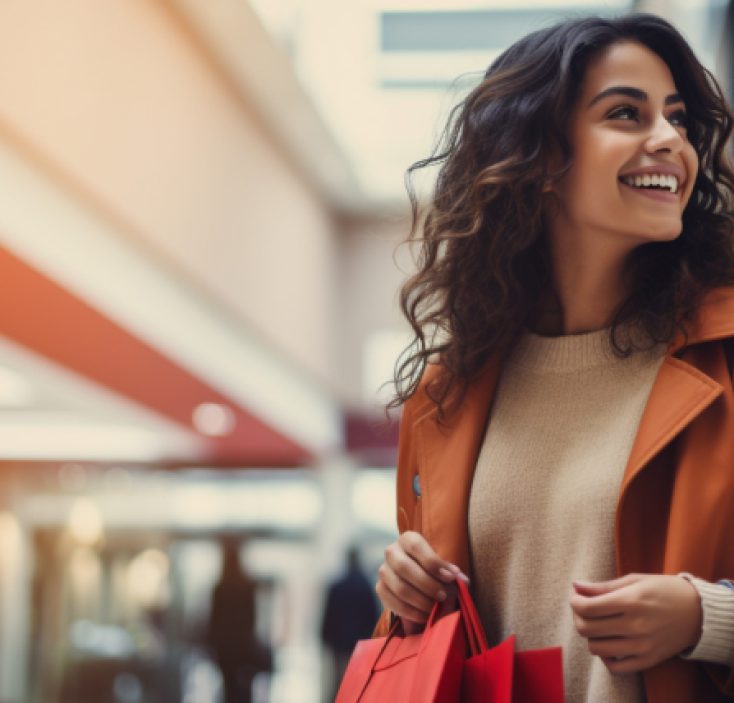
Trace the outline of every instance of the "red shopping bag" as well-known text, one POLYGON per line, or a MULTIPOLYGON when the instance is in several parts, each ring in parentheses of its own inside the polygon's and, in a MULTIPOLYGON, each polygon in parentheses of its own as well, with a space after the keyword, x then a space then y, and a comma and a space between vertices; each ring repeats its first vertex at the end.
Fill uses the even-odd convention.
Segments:
POLYGON ((553 648, 515 653, 515 636, 490 649, 473 602, 465 583, 458 581, 458 610, 447 614, 441 614, 441 604, 435 604, 423 633, 406 636, 400 634, 399 624, 395 623, 386 637, 360 641, 353 652, 336 698, 336 703, 485 703, 563 703, 563 682, 561 648, 553 648))
POLYGON ((459 602, 465 625, 470 655, 464 663, 461 703, 564 703, 564 690, 562 660, 562 648, 556 647, 515 652, 515 635, 511 636, 493 648, 488 647, 485 634, 467 587, 463 582, 458 580, 459 602))
POLYGON ((415 702, 458 703, 466 654, 466 640, 460 612, 456 611, 439 618, 438 604, 433 610, 422 634, 405 636, 399 635, 400 625, 396 622, 386 637, 359 641, 349 662, 336 698, 336 703, 368 703, 415 702))

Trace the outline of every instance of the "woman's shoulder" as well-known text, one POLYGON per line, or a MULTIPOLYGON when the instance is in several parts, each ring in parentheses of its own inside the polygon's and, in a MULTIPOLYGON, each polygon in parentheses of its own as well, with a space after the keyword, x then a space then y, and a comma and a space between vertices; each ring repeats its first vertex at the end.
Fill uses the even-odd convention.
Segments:
POLYGON ((441 364, 435 361, 429 361, 426 365, 415 391, 405 402, 403 410, 404 414, 407 412, 414 414, 428 408, 430 405, 435 404, 428 391, 429 386, 437 380, 441 372, 441 364))

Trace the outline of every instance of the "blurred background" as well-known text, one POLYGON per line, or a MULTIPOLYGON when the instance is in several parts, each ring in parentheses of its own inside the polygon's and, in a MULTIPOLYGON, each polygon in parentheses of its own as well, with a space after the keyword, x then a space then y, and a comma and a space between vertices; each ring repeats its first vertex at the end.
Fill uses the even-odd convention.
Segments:
POLYGON ((315 703, 331 699, 334 681, 356 632, 344 631, 345 613, 363 613, 367 632, 376 614, 372 586, 384 547, 394 538, 393 488, 396 423, 381 412, 395 357, 409 339, 397 307, 397 287, 411 269, 410 253, 398 247, 410 228, 402 175, 409 164, 429 153, 450 107, 464 95, 498 52, 527 32, 572 14, 653 11, 675 22, 732 97, 734 4, 726 0, 667 0, 596 2, 396 0, 4 0, 0 5, 0 564, 0 702, 5 703, 232 703, 236 701, 315 703))

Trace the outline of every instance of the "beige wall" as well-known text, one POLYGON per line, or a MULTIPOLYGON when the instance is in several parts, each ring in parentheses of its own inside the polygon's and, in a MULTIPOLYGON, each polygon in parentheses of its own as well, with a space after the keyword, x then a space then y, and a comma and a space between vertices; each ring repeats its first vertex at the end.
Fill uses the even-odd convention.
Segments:
MULTIPOLYGON (((271 137, 245 100, 234 90, 178 16, 163 3, 152 0, 67 0, 60 2, 9 0, 0 4, 0 137, 48 162, 66 188, 79 190, 92 208, 100 207, 120 222, 120 235, 131 238, 237 313, 240 318, 311 373, 331 384, 336 361, 337 237, 331 213, 271 137)), ((106 262, 90 261, 90 266, 105 266, 106 262)))
POLYGON ((407 247, 398 245, 406 239, 410 227, 408 218, 394 217, 386 220, 372 219, 358 220, 345 223, 342 250, 340 317, 342 372, 344 385, 349 391, 348 401, 351 405, 358 406, 364 402, 361 392, 362 384, 362 365, 365 342, 372 333, 383 330, 408 331, 408 327, 399 309, 398 290, 412 268, 411 256, 407 247))

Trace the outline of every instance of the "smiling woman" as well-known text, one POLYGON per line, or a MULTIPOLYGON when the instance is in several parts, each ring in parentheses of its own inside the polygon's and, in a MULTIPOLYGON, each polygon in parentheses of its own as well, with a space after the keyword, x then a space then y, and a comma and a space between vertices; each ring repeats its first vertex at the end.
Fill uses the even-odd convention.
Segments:
POLYGON ((403 404, 398 469, 399 539, 388 547, 376 588, 383 604, 409 628, 424 621, 435 599, 444 600, 452 581, 466 573, 490 640, 495 643, 515 632, 520 648, 563 646, 567 701, 616 703, 722 701, 734 698, 734 591, 716 582, 734 577, 734 383, 734 173, 725 153, 733 119, 715 79, 702 67, 681 35, 664 20, 650 15, 631 15, 616 19, 583 18, 529 34, 505 51, 488 69, 481 84, 456 109, 435 154, 411 168, 441 165, 433 196, 422 214, 412 193, 414 223, 411 239, 419 250, 418 271, 402 288, 401 303, 415 338, 397 364, 395 407, 403 404))
MULTIPOLYGON (((413 239, 420 252, 419 272, 403 286, 402 307, 415 332, 415 342, 402 358, 398 371, 396 406, 414 394, 430 356, 441 354, 443 377, 431 390, 441 409, 450 394, 459 399, 469 380, 493 354, 509 347, 527 319, 550 307, 560 316, 547 228, 550 211, 561 203, 553 192, 568 187, 566 176, 578 160, 602 158, 574 143, 581 114, 608 108, 598 128, 613 125, 639 140, 653 118, 647 96, 665 91, 654 82, 662 73, 669 91, 664 97, 682 101, 666 105, 666 119, 685 129, 686 153, 692 148, 700 167, 687 175, 690 205, 677 220, 681 235, 671 247, 643 246, 630 251, 625 263, 631 281, 624 300, 607 320, 616 349, 623 351, 618 324, 633 317, 655 342, 670 339, 682 322, 692 317, 705 290, 734 281, 734 254, 731 247, 733 171, 724 153, 732 130, 732 117, 715 79, 702 67, 681 35, 662 19, 635 14, 612 21, 593 18, 571 21, 529 35, 506 50, 489 68, 482 83, 454 111, 434 155, 411 166, 411 173, 433 164, 441 166, 433 197, 423 221, 413 194, 414 220, 413 239), (622 76, 608 75, 608 83, 594 92, 590 82, 598 80, 601 58, 615 59, 622 76), (641 55, 654 65, 649 77, 634 60, 641 55)), ((682 157, 666 155, 646 155, 649 167, 683 167, 682 157)), ((603 173, 586 173, 594 204, 610 195, 598 186, 603 173)), ((618 211, 606 226, 627 225, 618 211)), ((605 149, 614 132, 597 135, 605 149)), ((644 166, 629 164, 631 172, 644 166)), ((651 225, 659 226, 656 214, 651 225)))

